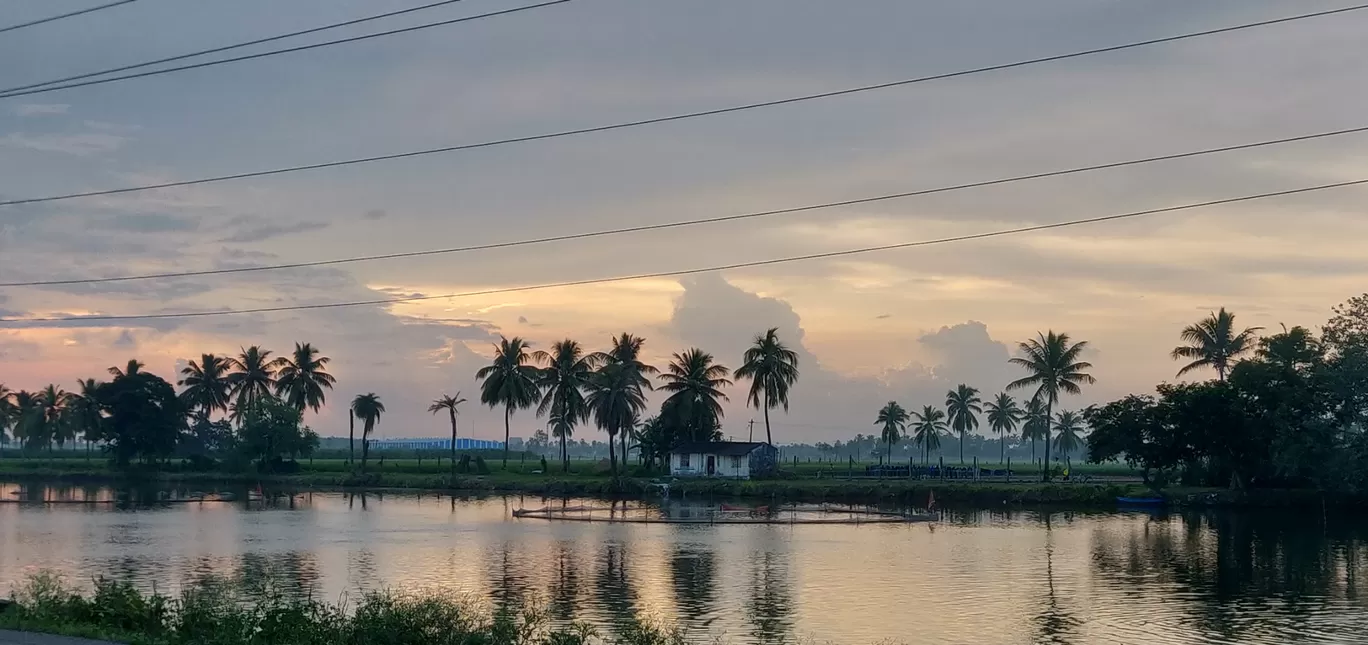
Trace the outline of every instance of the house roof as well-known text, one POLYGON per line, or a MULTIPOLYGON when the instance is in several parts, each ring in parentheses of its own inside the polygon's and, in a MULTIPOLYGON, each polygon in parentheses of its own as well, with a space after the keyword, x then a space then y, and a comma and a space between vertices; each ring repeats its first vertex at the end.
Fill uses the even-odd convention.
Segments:
POLYGON ((710 454, 722 456, 746 456, 756 449, 768 445, 760 442, 686 442, 672 449, 671 454, 710 454))

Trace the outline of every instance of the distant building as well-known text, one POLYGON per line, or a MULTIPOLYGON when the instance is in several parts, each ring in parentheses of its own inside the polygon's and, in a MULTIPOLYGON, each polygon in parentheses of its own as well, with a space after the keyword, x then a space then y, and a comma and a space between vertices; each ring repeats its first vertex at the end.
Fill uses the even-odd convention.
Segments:
POLYGON ((670 460, 670 474, 677 477, 713 477, 743 479, 773 474, 777 469, 778 448, 765 443, 739 442, 691 442, 682 444, 671 451, 670 460))
MULTIPOLYGON (((372 440, 370 444, 370 450, 450 450, 453 441, 449 438, 397 438, 395 439, 372 440)), ((456 450, 503 450, 503 442, 465 438, 457 438, 456 443, 456 450)))

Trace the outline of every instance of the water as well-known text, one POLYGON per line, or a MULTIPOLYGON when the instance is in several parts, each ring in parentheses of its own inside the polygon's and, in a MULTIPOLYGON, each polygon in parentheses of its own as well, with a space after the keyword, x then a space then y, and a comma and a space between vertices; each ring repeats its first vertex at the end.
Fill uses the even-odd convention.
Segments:
MULTIPOLYGON (((680 624, 694 640, 736 643, 823 642, 862 645, 878 642, 996 644, 1035 643, 1124 643, 1130 645, 1217 643, 1363 643, 1368 632, 1368 599, 1358 585, 1368 571, 1368 524, 1337 514, 1192 513, 951 512, 940 522, 905 525, 838 526, 591 524, 512 518, 512 509, 542 507, 542 499, 513 497, 463 500, 437 496, 313 493, 273 502, 173 504, 127 510, 108 505, 0 505, 0 594, 38 570, 55 570, 76 584, 98 574, 130 578, 144 589, 174 592, 184 583, 210 575, 249 581, 269 578, 293 592, 329 599, 380 588, 451 591, 494 605, 540 598, 561 620, 584 620, 611 631, 617 619, 636 611, 680 624)), ((116 497, 103 489, 39 489, 0 485, 0 499, 116 497)))

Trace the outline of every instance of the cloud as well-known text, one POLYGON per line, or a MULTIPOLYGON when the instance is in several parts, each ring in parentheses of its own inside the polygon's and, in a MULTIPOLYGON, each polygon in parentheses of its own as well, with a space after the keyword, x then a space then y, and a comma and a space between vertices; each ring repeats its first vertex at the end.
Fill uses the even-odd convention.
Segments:
POLYGON ((16 115, 21 117, 66 114, 70 108, 70 104, 21 104, 13 107, 12 112, 16 115))
POLYGON ((0 139, 0 146, 28 149, 45 152, 52 152, 83 157, 93 156, 116 150, 130 139, 126 137, 107 133, 90 132, 73 134, 42 134, 12 133, 0 139))
POLYGON ((217 240, 221 243, 256 243, 283 236, 307 232, 323 230, 330 225, 325 222, 315 222, 311 221, 292 224, 263 224, 244 227, 233 234, 217 240))
POLYGON ((372 220, 379 220, 388 216, 388 212, 383 209, 371 209, 364 212, 362 216, 363 219, 372 220))

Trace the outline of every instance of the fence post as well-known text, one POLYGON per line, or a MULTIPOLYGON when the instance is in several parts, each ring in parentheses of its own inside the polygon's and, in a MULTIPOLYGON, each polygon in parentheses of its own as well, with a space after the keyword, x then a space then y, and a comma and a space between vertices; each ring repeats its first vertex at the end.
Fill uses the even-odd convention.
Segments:
POLYGON ((1009 455, 1006 460, 1006 470, 1005 474, 1006 480, 1009 484, 1011 481, 1011 459, 1009 455))
POLYGON ((978 458, 976 454, 973 461, 974 467, 974 474, 973 481, 979 481, 979 475, 978 458))

